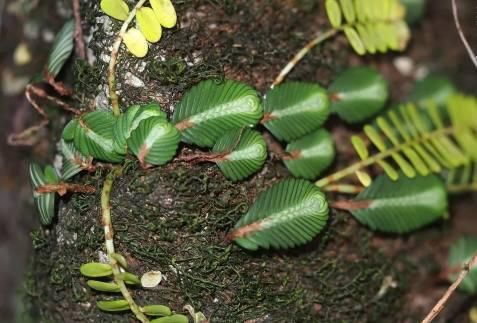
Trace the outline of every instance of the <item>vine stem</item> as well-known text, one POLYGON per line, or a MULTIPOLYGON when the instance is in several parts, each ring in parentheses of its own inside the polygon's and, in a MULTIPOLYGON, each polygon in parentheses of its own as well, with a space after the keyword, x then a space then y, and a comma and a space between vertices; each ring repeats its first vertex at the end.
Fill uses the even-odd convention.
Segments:
POLYGON ((421 137, 419 139, 403 143, 393 148, 379 153, 366 159, 356 163, 335 173, 317 181, 315 184, 320 187, 324 187, 336 182, 341 179, 351 175, 362 169, 375 163, 379 161, 389 157, 407 147, 422 143, 428 140, 442 135, 455 133, 455 129, 452 127, 448 127, 446 128, 442 128, 421 137))
POLYGON ((458 12, 456 1, 457 0, 452 0, 452 9, 454 20, 458 34, 470 58, 475 66, 476 68, 477 66, 477 57, 471 47, 463 31, 459 21, 458 12))
POLYGON ((114 235, 111 218, 111 211, 110 198, 112 187, 115 177, 120 175, 121 171, 121 168, 117 168, 108 174, 104 182, 101 197, 102 220, 104 231, 106 248, 109 260, 112 267, 113 274, 115 283, 119 286, 122 295, 129 305, 131 310, 139 321, 143 323, 151 322, 148 319, 140 309, 139 305, 136 304, 125 284, 124 280, 120 276, 121 273, 119 264, 117 262, 112 256, 115 252, 113 235, 114 235))
POLYGON ((119 101, 118 97, 116 93, 116 79, 115 77, 117 60, 118 60, 120 46, 122 42, 124 35, 126 32, 129 25, 134 18, 138 9, 142 7, 147 0, 140 0, 131 11, 129 15, 123 24, 116 38, 112 48, 111 54, 111 58, 109 66, 109 72, 108 78, 110 98, 114 116, 118 116, 122 113, 119 107, 119 101))
POLYGON ((318 45, 329 38, 335 35, 341 29, 331 29, 325 32, 320 34, 309 42, 299 51, 295 55, 281 71, 272 84, 271 89, 280 84, 291 71, 304 57, 312 48, 318 45))
POLYGON ((421 323, 431 323, 444 308, 447 302, 451 296, 461 283, 473 267, 477 265, 477 251, 472 257, 463 267, 458 277, 454 283, 450 286, 444 294, 435 305, 429 313, 422 321, 421 323))

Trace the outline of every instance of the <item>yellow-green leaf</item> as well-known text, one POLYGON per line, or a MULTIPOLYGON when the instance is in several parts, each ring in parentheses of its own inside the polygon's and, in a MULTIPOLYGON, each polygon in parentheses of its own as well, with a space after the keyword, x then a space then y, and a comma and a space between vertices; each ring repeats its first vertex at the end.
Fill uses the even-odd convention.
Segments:
POLYGON ((129 8, 127 4, 122 0, 102 0, 100 4, 101 10, 108 15, 114 18, 122 21, 126 20, 129 14, 129 8))
POLYGON ((355 29, 351 27, 344 27, 344 30, 345 34, 356 53, 360 55, 364 55, 366 52, 364 45, 355 29))
POLYGON ((177 17, 175 9, 171 1, 169 0, 150 0, 151 5, 159 21, 162 26, 167 28, 171 28, 175 26, 177 22, 177 17))
POLYGON ((134 28, 130 28, 123 36, 123 40, 127 47, 130 52, 135 56, 140 58, 145 57, 148 51, 148 46, 147 41, 143 34, 138 30, 134 28))
POLYGON ((358 136, 352 136, 351 138, 351 142, 356 151, 361 159, 364 160, 368 158, 369 156, 369 152, 363 140, 358 136))
POLYGON ((342 20, 342 15, 341 10, 337 1, 335 0, 327 0, 325 5, 329 21, 334 28, 338 28, 341 26, 342 20))
POLYGON ((149 42, 154 43, 159 41, 162 35, 162 28, 160 23, 153 9, 146 7, 141 7, 137 12, 136 18, 138 24, 141 31, 149 42))
POLYGON ((361 184, 366 187, 370 186, 372 182, 372 180, 369 174, 363 171, 358 170, 357 172, 356 170, 356 175, 358 178, 361 184))

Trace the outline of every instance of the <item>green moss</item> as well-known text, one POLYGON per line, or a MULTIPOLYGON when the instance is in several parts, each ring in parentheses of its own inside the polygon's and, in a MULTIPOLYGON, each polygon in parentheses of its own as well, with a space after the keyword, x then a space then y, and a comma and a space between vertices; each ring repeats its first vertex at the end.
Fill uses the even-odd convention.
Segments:
MULTIPOLYGON (((115 184, 112 197, 112 207, 116 249, 127 256, 132 272, 140 274, 149 270, 161 270, 166 278, 158 290, 135 290, 134 295, 140 304, 163 303, 180 312, 184 304, 190 304, 218 322, 241 322, 245 320, 267 317, 273 322, 324 322, 357 321, 378 322, 383 315, 398 312, 400 289, 391 289, 380 298, 376 297, 385 277, 389 276, 401 283, 401 275, 395 272, 389 260, 370 246, 371 233, 349 221, 349 216, 339 214, 333 218, 325 232, 312 243, 302 248, 281 252, 276 251, 249 253, 225 241, 225 236, 236 221, 247 210, 255 195, 270 185, 276 177, 282 177, 281 169, 258 177, 247 183, 233 184, 225 180, 215 167, 173 165, 147 172, 132 169, 115 184), (371 314, 367 310, 370 306, 374 307, 371 314)), ((35 277, 47 276, 47 280, 36 280, 36 290, 41 290, 44 296, 37 299, 42 317, 64 318, 66 314, 61 308, 48 306, 52 299, 61 299, 65 304, 68 316, 86 323, 95 319, 104 322, 128 321, 127 313, 121 316, 102 313, 92 305, 86 311, 83 307, 107 296, 88 290, 78 270, 81 263, 96 260, 103 246, 101 226, 99 222, 98 197, 77 195, 61 213, 57 232, 62 232, 60 236, 50 235, 46 237, 48 243, 36 251, 35 277)))

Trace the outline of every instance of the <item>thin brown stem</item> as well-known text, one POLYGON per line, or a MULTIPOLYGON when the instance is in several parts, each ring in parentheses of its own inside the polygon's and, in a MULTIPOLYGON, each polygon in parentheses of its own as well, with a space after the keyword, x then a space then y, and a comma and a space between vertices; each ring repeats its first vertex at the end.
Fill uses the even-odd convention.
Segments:
POLYGON ((65 195, 67 192, 80 193, 91 194, 96 192, 95 187, 90 185, 75 184, 65 183, 60 183, 56 184, 47 184, 39 187, 34 190, 38 193, 57 193, 61 196, 65 195))
POLYGON ((114 242, 114 233, 111 218, 111 212, 110 197, 113 183, 115 177, 120 175, 122 169, 118 168, 108 174, 104 183, 101 195, 102 220, 105 238, 106 248, 110 263, 113 270, 114 281, 119 287, 123 297, 128 303, 131 310, 139 321, 145 323, 150 322, 141 310, 139 305, 136 304, 125 283, 121 275, 120 265, 117 262, 112 255, 115 253, 114 242))
POLYGON ((86 52, 83 34, 81 22, 80 8, 80 4, 79 0, 72 0, 73 10, 75 22, 75 31, 74 35, 75 39, 75 47, 76 55, 80 58, 84 60, 86 59, 86 52))
POLYGON ((474 52, 469 43, 461 27, 458 15, 458 11, 457 7, 456 0, 451 0, 452 2, 452 7, 453 15, 458 34, 466 50, 474 65, 477 67, 477 57, 474 52))
POLYGON ((128 17, 124 22, 117 36, 112 48, 111 54, 111 58, 108 71, 109 94, 110 94, 111 105, 113 110, 113 114, 117 116, 121 114, 121 111, 119 107, 119 100, 118 96, 116 92, 116 80, 115 76, 116 72, 116 66, 119 54, 119 51, 121 43, 129 25, 134 18, 138 9, 142 7, 146 0, 140 0, 136 5, 131 11, 128 17))
POLYGON ((444 294, 435 305, 426 317, 422 321, 422 323, 431 323, 439 314, 445 307, 446 303, 474 266, 477 265, 477 251, 472 257, 463 267, 458 277, 454 283, 450 286, 444 294))
POLYGON ((309 42, 299 51, 295 55, 281 71, 274 81, 271 86, 272 88, 280 84, 291 71, 304 57, 311 49, 324 41, 329 38, 335 35, 340 29, 332 29, 319 35, 315 38, 309 42))
POLYGON ((367 200, 357 200, 359 201, 351 200, 344 200, 340 201, 337 201, 333 202, 330 206, 335 209, 337 209, 349 211, 359 209, 364 209, 369 207, 372 202, 373 201, 367 200))

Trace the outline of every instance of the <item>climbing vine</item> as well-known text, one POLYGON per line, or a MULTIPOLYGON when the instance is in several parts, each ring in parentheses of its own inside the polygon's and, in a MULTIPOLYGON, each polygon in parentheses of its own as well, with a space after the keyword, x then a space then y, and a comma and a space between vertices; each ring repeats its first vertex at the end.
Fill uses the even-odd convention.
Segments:
MULTIPOLYGON (((123 0, 102 0, 100 7, 107 15, 124 22, 113 44, 108 72, 109 94, 112 111, 99 110, 83 113, 73 109, 74 117, 63 129, 60 145, 64 167, 58 172, 51 166, 41 167, 33 163, 30 167, 33 195, 43 225, 50 225, 55 215, 55 199, 69 192, 94 193, 93 187, 67 182, 83 171, 107 170, 101 194, 101 220, 108 259, 108 263, 90 262, 80 268, 90 288, 103 292, 122 294, 122 299, 97 301, 98 309, 111 312, 130 310, 140 322, 171 323, 189 322, 187 316, 175 313, 165 305, 137 305, 127 285, 145 285, 140 278, 127 271, 127 260, 114 248, 114 226, 111 219, 110 195, 115 178, 121 176, 125 162, 133 155, 144 170, 173 161, 215 163, 227 179, 234 182, 245 180, 262 169, 270 152, 284 163, 294 178, 279 182, 261 194, 249 210, 236 224, 226 237, 246 249, 286 249, 305 244, 321 232, 327 223, 330 208, 347 210, 359 221, 373 230, 396 233, 408 233, 448 216, 448 193, 465 191, 476 187, 477 137, 477 121, 466 116, 477 114, 477 99, 451 91, 438 103, 427 93, 416 93, 413 101, 383 112, 389 98, 388 83, 378 72, 368 67, 352 67, 336 77, 327 89, 315 83, 301 82, 284 82, 286 76, 311 48, 342 32, 358 55, 404 50, 410 37, 403 6, 398 0, 352 1, 326 0, 325 5, 332 28, 308 43, 279 74, 268 92, 261 96, 252 86, 233 80, 200 82, 185 93, 170 118, 157 103, 137 104, 121 109, 115 87, 119 50, 123 42, 133 55, 139 58, 147 55, 149 44, 160 41, 163 27, 172 29, 177 20, 175 9, 169 0, 149 0, 151 7, 141 0, 131 10, 123 0), (370 122, 363 127, 363 133, 349 139, 360 161, 332 174, 325 174, 335 158, 336 152, 332 137, 324 126, 332 113, 348 124, 370 122), (353 200, 330 201, 326 191, 357 195, 353 200), (180 143, 203 149, 198 152, 176 154, 180 143), (381 168, 383 174, 374 177, 369 169, 381 168), (135 18, 139 29, 128 27, 135 18)), ((73 50, 72 22, 68 22, 57 36, 47 68, 51 85, 73 50)), ((186 305, 195 322, 206 322, 205 315, 186 305)), ((471 283, 467 283, 467 291, 476 291, 471 283)), ((23 141, 29 132, 19 135, 23 141)))

